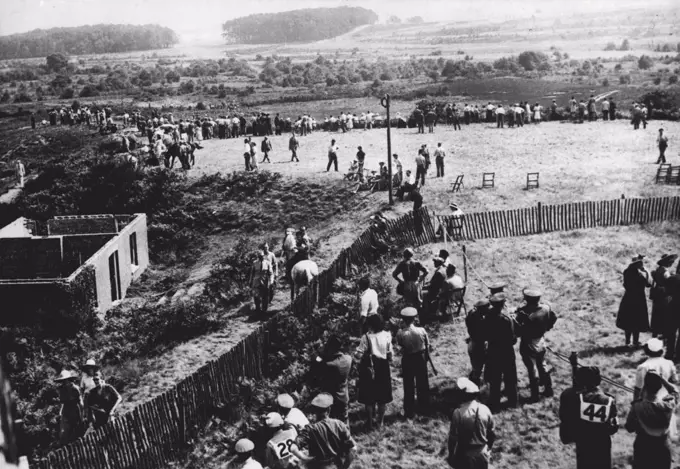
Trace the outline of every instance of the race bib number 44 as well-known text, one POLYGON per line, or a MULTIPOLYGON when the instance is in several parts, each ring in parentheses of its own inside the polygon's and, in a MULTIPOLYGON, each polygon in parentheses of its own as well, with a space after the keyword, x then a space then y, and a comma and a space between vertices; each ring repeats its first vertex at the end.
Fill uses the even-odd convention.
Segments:
POLYGON ((586 402, 581 401, 580 406, 580 418, 585 421, 599 423, 606 423, 610 412, 611 403, 603 404, 598 404, 586 402))

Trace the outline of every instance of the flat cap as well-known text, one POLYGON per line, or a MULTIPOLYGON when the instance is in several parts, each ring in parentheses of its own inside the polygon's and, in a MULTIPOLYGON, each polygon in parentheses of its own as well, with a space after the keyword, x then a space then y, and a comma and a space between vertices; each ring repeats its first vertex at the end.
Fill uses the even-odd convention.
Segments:
POLYGON ((408 255, 412 257, 414 254, 414 253, 413 249, 409 248, 407 248, 404 250, 404 254, 405 256, 408 255))
POLYGON ((482 308, 487 307, 491 304, 490 303, 488 299, 482 299, 480 300, 479 300, 473 305, 477 308, 482 308))
POLYGON ((254 450, 254 443, 250 440, 246 438, 237 441, 235 445, 235 451, 238 453, 244 453, 249 452, 254 450))
POLYGON ((473 382, 469 379, 465 377, 457 378, 456 384, 456 388, 461 391, 468 394, 474 394, 480 391, 478 386, 473 382))
POLYGON ((646 350, 647 350, 652 353, 657 353, 663 350, 664 349, 664 345, 663 341, 657 338, 652 338, 647 342, 645 346, 646 350))
POLYGON ((282 416, 278 413, 274 412, 267 414, 265 422, 268 428, 278 428, 284 425, 284 421, 282 416))
POLYGON ((448 258, 450 254, 449 253, 447 250, 443 249, 441 251, 440 249, 438 256, 444 259, 448 258))
POLYGON ((311 402, 312 406, 322 409, 326 409, 332 406, 333 402, 333 398, 330 394, 326 393, 321 393, 315 397, 311 402))
POLYGON ((403 317, 415 317, 419 314, 418 313, 417 309, 413 307, 406 307, 401 310, 400 315, 403 317))
POLYGON ((524 297, 527 298, 532 298, 537 299, 541 297, 541 293, 539 290, 535 289, 525 289, 523 292, 524 297))
POLYGON ((434 257, 433 260, 434 263, 440 264, 444 264, 445 260, 440 257, 434 257))
POLYGON ((290 409, 294 407, 295 403, 293 397, 288 394, 279 394, 276 399, 277 405, 283 408, 290 409))
POLYGON ((497 282, 489 284, 489 289, 492 295, 499 292, 502 292, 507 285, 506 283, 502 282, 497 282))
POLYGON ((490 303, 493 304, 502 303, 506 301, 506 296, 503 292, 499 292, 494 294, 489 298, 490 303))

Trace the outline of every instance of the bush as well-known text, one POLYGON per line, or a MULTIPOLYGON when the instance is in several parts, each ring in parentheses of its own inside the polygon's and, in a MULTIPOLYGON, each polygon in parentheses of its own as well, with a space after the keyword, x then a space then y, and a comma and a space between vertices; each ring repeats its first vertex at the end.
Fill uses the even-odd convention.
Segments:
POLYGON ((660 77, 656 77, 655 79, 654 77, 653 83, 656 85, 660 85, 662 80, 662 78, 660 77))
POLYGON ((615 43, 611 42, 608 42, 604 49, 606 51, 613 51, 617 49, 617 47, 615 43))
POLYGON ((631 50, 631 47, 630 43, 628 39, 624 39, 619 49, 621 51, 626 51, 631 50))
POLYGON ((547 61, 548 57, 544 54, 540 52, 530 51, 525 51, 520 54, 518 58, 518 62, 525 70, 530 71, 537 69, 540 64, 547 61))
POLYGON ((199 110, 206 110, 207 108, 203 101, 199 101, 196 106, 196 109, 199 110))
POLYGON ((673 85, 678 83, 678 75, 671 75, 668 80, 669 84, 673 85))
POLYGON ((62 99, 71 99, 74 97, 75 93, 73 89, 69 87, 62 90, 60 97, 62 99))
POLYGON ((639 58, 638 63, 638 68, 645 70, 650 69, 654 64, 654 62, 652 58, 646 55, 643 55, 639 58))
POLYGON ((606 77, 602 82, 602 86, 607 87, 610 85, 609 81, 606 77))
POLYGON ((233 307, 250 297, 249 275, 251 266, 256 259, 256 251, 257 247, 251 238, 245 236, 238 239, 236 246, 232 249, 211 268, 211 274, 206 284, 206 294, 213 300, 218 302, 224 307, 233 307))
POLYGON ((619 83, 623 85, 624 84, 630 84, 631 82, 631 76, 629 75, 620 75, 619 78, 619 83))
POLYGON ((29 96, 26 92, 22 92, 18 94, 17 94, 14 100, 15 103, 21 103, 32 102, 32 99, 30 95, 29 96))
POLYGON ((80 97, 92 97, 99 96, 100 94, 99 90, 97 90, 96 86, 89 84, 83 87, 79 94, 80 97))
POLYGON ((46 57, 46 62, 47 70, 50 71, 58 72, 63 69, 67 67, 68 63, 68 58, 64 54, 59 53, 53 54, 46 57))
POLYGON ((622 69, 622 64, 618 63, 620 64, 616 64, 614 68, 615 71, 621 71, 622 69))

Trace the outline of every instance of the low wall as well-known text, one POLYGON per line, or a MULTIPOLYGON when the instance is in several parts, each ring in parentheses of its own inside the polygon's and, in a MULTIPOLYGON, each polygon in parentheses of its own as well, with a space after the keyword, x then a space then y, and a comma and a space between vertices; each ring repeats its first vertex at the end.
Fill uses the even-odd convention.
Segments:
POLYGON ((85 215, 81 216, 69 216, 55 217, 47 221, 47 227, 49 235, 95 234, 100 233, 117 233, 125 223, 121 223, 116 215, 85 215))
POLYGON ((62 274, 65 278, 69 276, 91 257, 110 240, 116 235, 114 234, 91 234, 89 235, 77 235, 63 236, 63 249, 62 274))
POLYGON ((61 277, 62 252, 60 236, 52 238, 0 238, 0 279, 23 279, 56 278, 61 277))

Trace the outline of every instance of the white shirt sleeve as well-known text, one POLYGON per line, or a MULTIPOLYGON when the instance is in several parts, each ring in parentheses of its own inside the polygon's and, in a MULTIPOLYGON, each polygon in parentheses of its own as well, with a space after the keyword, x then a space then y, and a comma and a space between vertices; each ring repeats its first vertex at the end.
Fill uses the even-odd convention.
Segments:
POLYGON ((369 294, 368 296, 365 292, 361 295, 360 301, 361 307, 360 312, 360 316, 363 317, 367 317, 370 304, 370 299, 368 298, 369 294))

